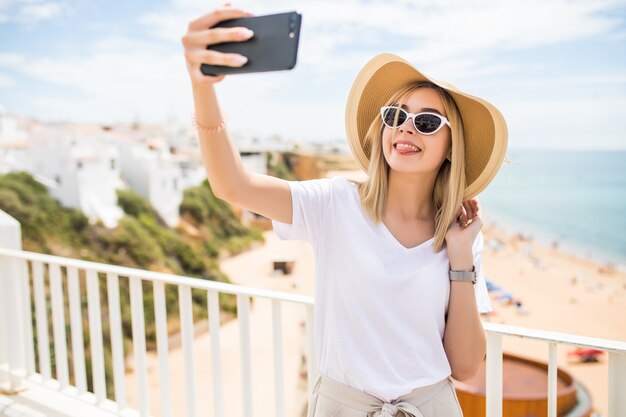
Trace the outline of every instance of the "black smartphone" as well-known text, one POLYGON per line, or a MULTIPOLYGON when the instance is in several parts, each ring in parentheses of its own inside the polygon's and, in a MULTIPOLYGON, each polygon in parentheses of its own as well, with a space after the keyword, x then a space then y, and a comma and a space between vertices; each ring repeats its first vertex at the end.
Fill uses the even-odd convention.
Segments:
POLYGON ((293 69, 296 63, 301 22, 302 17, 300 13, 293 11, 284 13, 233 19, 220 22, 212 27, 246 27, 254 32, 253 37, 244 42, 227 42, 207 46, 208 49, 226 53, 236 53, 247 57, 248 61, 241 67, 201 64, 201 72, 206 75, 212 75, 246 73, 285 70, 293 69))

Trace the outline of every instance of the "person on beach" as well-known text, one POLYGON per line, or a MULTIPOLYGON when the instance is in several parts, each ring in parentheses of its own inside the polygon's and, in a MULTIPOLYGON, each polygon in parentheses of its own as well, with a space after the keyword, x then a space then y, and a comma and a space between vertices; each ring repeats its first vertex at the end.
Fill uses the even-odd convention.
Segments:
MULTIPOLYGON (((354 81, 346 106, 346 132, 352 152, 368 178, 359 183, 342 176, 298 181, 290 181, 245 170, 220 110, 214 87, 224 76, 205 76, 199 71, 201 63, 234 66, 244 65, 245 57, 207 50, 205 45, 248 40, 253 35, 242 28, 212 28, 217 22, 253 15, 228 4, 192 20, 182 40, 194 98, 196 127, 208 179, 216 197, 269 218, 280 240, 308 240, 314 249, 316 266, 314 331, 317 373, 308 406, 308 417, 463 417, 452 379, 467 380, 474 376, 486 356, 486 337, 479 314, 492 311, 482 266, 482 214, 477 195, 491 182, 502 164, 507 143, 507 127, 501 113, 487 101, 460 91, 452 84, 429 77, 395 54, 380 54, 367 62, 354 81)), ((324 123, 312 114, 309 123, 324 123)))

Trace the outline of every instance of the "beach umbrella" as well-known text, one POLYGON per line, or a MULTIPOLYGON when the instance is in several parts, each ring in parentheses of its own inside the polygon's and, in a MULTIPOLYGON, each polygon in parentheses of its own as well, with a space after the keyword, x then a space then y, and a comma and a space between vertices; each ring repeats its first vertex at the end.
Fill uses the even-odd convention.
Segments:
POLYGON ((497 250, 498 249, 499 249, 503 246, 500 242, 493 240, 491 240, 486 244, 490 247, 497 250))

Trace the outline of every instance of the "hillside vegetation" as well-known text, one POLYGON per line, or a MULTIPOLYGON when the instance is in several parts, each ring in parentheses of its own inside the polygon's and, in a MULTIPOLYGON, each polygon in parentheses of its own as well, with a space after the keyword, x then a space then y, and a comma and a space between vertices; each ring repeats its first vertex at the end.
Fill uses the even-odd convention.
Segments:
MULTIPOLYGON (((215 197, 207 180, 202 185, 185 190, 180 210, 184 227, 170 229, 144 198, 129 189, 118 191, 118 204, 126 213, 115 229, 105 228, 100 222, 92 225, 81 211, 62 207, 30 173, 22 172, 0 175, 0 208, 18 220, 22 228, 22 243, 24 250, 91 261, 183 275, 211 281, 229 282, 228 277, 219 269, 218 262, 220 256, 237 253, 264 239, 260 230, 246 227, 240 223, 227 203, 215 197)), ((108 394, 113 395, 107 300, 107 279, 100 273, 100 289, 108 394)), ((119 283, 125 354, 132 353, 132 332, 128 278, 120 276, 119 283)), ((144 281, 143 286, 147 349, 155 349, 154 307, 152 285, 144 281)), ((166 285, 166 306, 168 314, 169 333, 178 332, 178 292, 175 286, 166 285)), ((87 359, 88 382, 91 390, 91 371, 85 281, 81 272, 81 287, 83 315, 83 335, 86 339, 85 352, 87 359)), ((194 322, 207 318, 207 297, 204 291, 192 290, 194 322)), ((220 305, 223 313, 231 317, 236 314, 236 297, 220 293, 220 305)), ((67 329, 69 357, 71 358, 70 328, 67 329)), ((68 308, 67 296, 64 295, 66 312, 68 308)), ((67 287, 63 268, 63 286, 67 287)), ((46 289, 48 280, 46 269, 46 289)))

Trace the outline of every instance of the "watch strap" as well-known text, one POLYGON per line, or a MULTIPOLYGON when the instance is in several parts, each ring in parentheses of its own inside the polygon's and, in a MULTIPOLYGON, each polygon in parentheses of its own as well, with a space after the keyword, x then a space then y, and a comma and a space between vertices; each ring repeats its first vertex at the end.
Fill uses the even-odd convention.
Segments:
POLYGON ((475 265, 473 265, 471 271, 465 270, 449 270, 449 279, 452 281, 471 281, 475 285, 477 280, 476 275, 475 265))

